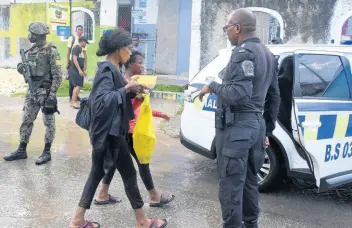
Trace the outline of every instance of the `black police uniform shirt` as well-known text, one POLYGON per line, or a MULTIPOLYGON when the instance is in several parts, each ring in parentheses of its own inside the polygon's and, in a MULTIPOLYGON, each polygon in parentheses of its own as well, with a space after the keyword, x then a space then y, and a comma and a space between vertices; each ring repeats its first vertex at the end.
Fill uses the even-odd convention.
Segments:
POLYGON ((274 129, 280 102, 280 95, 277 76, 277 62, 274 56, 265 45, 260 42, 260 39, 255 37, 246 40, 235 48, 234 49, 225 71, 222 84, 214 82, 210 83, 209 87, 212 92, 216 94, 221 101, 220 104, 229 105, 234 112, 248 112, 263 113, 265 119, 267 124, 267 135, 271 134, 274 129))

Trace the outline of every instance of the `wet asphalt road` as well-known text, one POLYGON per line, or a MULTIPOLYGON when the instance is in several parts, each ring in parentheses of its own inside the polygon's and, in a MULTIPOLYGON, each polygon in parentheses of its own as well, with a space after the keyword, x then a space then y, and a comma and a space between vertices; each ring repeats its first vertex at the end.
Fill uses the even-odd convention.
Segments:
MULTIPOLYGON (((53 146, 52 163, 39 167, 34 164, 34 159, 39 156, 43 148, 44 128, 42 124, 41 115, 37 119, 28 149, 29 156, 27 160, 9 163, 0 158, 0 227, 5 228, 50 227, 59 228, 68 226, 78 201, 89 172, 91 162, 90 157, 90 147, 87 133, 74 124, 74 118, 76 111, 69 108, 68 104, 64 99, 60 105, 61 116, 57 116, 57 136, 53 146)), ((157 144, 151 165, 154 181, 158 188, 171 192, 176 195, 175 201, 163 209, 156 209, 145 206, 146 214, 169 219, 169 227, 176 228, 207 228, 220 227, 220 215, 219 204, 217 200, 217 179, 215 161, 211 161, 184 149, 177 139, 169 137, 160 130, 157 133, 157 144)), ((261 195, 261 208, 260 227, 267 228, 347 228, 352 227, 352 191, 344 189, 323 194, 317 194, 315 190, 301 190, 293 186, 284 186, 281 190, 274 193, 261 195)), ((99 207, 93 205, 91 209, 87 214, 87 218, 99 221, 104 228, 117 228, 134 227, 134 216, 123 190, 121 178, 117 172, 112 185, 110 193, 123 199, 122 203, 113 206, 99 207)), ((18 143, 18 134, 21 116, 22 99, 0 97, 0 156, 2 157, 16 148, 18 143)), ((179 106, 177 102, 153 100, 153 106, 162 111, 167 110, 170 114, 176 112, 179 106)), ((139 184, 144 200, 148 202, 147 193, 139 177, 139 184)), ((159 127, 160 120, 154 121, 159 127)))

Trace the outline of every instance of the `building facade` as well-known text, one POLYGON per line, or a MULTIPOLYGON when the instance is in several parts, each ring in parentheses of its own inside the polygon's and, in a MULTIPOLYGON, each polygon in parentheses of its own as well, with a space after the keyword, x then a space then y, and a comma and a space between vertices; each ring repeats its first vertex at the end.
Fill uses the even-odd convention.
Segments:
MULTIPOLYGON (((100 0, 94 1, 72 0, 72 34, 77 25, 83 25, 85 34, 88 38, 90 42, 88 49, 88 75, 94 75, 95 71, 96 63, 100 59, 96 57, 95 53, 98 48, 98 43, 103 31, 110 28, 119 27, 131 32, 133 37, 138 37, 140 40, 140 47, 145 55, 145 67, 148 73, 179 74, 187 74, 189 67, 192 12, 192 1, 188 0, 177 0, 173 1, 165 0, 100 0)), ((20 49, 29 47, 29 43, 27 39, 27 29, 30 22, 38 20, 43 21, 47 20, 46 4, 48 0, 0 0, 0 66, 15 67, 20 60, 18 54, 20 49)), ((53 26, 51 33, 48 37, 49 41, 56 45, 61 55, 66 56, 67 49, 66 44, 68 37, 58 37, 53 26)), ((55 2, 64 6, 68 6, 68 0, 57 0, 55 2)))
POLYGON ((352 39, 352 2, 348 0, 331 0, 327 1, 313 0, 306 1, 300 0, 287 0, 283 1, 275 0, 254 1, 240 0, 192 0, 192 32, 189 73, 191 77, 213 59, 217 55, 219 50, 228 46, 227 38, 222 29, 227 19, 227 15, 233 10, 243 7, 247 7, 255 12, 257 19, 257 34, 266 45, 275 37, 280 37, 286 43, 342 44, 349 44, 352 39))
MULTIPOLYGON (((222 30, 228 15, 232 10, 242 7, 247 7, 255 12, 257 19, 257 34, 264 43, 270 43, 273 38, 279 37, 286 43, 307 43, 352 44, 352 2, 348 0, 334 0, 328 1, 312 0, 308 1, 298 0, 265 0, 261 1, 235 0, 101 0, 94 1, 73 0, 72 28, 79 24, 84 25, 85 35, 89 38, 88 59, 88 74, 92 76, 95 72, 96 62, 100 60, 94 55, 98 47, 98 42, 104 30, 118 26, 131 32, 134 37, 138 37, 141 42, 141 48, 145 54, 145 67, 149 73, 156 73, 178 75, 187 75, 191 77, 208 63, 217 55, 219 50, 229 45, 226 36, 222 30)), ((28 46, 27 35, 27 29, 29 22, 37 20, 46 21, 45 0, 0 0, 0 66, 6 66, 15 67, 19 60, 19 49, 28 46)), ((57 37, 54 30, 48 40, 56 45, 61 55, 65 57, 67 49, 66 45, 67 37, 57 37)), ((68 5, 68 0, 55 0, 59 4, 68 5)))
MULTIPOLYGON (((34 21, 41 21, 48 22, 48 12, 46 6, 47 1, 43 0, 15 0, 11 0, 10 5, 6 4, 0 5, 0 12, 5 12, 0 15, 0 67, 9 67, 14 68, 20 60, 19 52, 21 48, 27 49, 30 45, 28 38, 28 25, 34 21)), ((72 3, 72 34, 77 25, 82 25, 88 38, 90 43, 87 51, 88 61, 88 75, 93 76, 95 73, 96 63, 102 59, 95 55, 98 48, 98 43, 103 31, 117 26, 117 18, 118 2, 114 0, 89 1, 75 0, 72 3), (112 17, 116 19, 111 20, 112 17)), ((57 36, 55 27, 51 25, 51 33, 47 36, 47 40, 57 47, 62 59, 63 67, 66 63, 67 43, 67 37, 57 36)), ((69 4, 67 0, 63 1, 57 0, 56 3, 67 8, 69 4)))

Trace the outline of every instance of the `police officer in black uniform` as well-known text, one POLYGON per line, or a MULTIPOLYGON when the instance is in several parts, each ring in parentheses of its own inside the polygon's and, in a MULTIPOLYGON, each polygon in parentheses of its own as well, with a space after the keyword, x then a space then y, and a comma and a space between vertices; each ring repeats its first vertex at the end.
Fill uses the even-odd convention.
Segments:
POLYGON ((279 107, 280 99, 277 74, 277 62, 274 56, 260 40, 259 38, 255 37, 256 21, 254 14, 249 9, 239 9, 230 14, 228 21, 224 29, 230 41, 235 47, 222 79, 222 84, 211 82, 202 89, 199 96, 201 101, 206 93, 214 93, 218 96, 216 116, 216 147, 219 178, 219 199, 221 204, 223 223, 223 227, 230 228, 237 228, 241 227, 252 228, 258 228, 259 206, 259 195, 257 174, 264 161, 264 152, 266 144, 266 136, 270 135, 274 129, 279 107))

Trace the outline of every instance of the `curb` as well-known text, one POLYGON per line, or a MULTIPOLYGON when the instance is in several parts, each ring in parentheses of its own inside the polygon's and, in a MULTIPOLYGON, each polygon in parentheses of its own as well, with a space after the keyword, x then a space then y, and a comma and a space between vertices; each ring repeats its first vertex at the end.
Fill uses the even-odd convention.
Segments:
POLYGON ((184 95, 183 93, 173 92, 154 91, 153 91, 151 93, 151 98, 158 99, 178 101, 183 101, 184 99, 184 95))

